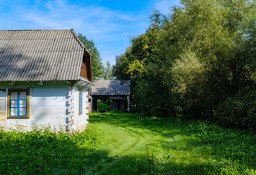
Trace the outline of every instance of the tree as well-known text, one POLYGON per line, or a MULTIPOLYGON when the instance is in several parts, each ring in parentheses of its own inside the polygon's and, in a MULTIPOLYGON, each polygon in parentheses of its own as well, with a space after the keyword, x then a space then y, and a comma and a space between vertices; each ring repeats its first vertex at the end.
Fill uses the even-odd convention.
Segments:
MULTIPOLYGON (((155 115, 158 114, 180 114, 180 112, 188 116, 220 119, 221 122, 225 115, 219 118, 216 114, 219 108, 222 114, 231 114, 230 110, 236 111, 237 102, 242 103, 246 101, 238 98, 248 99, 255 92, 256 84, 256 51, 255 47, 256 39, 256 1, 246 0, 181 0, 182 5, 174 8, 173 15, 167 18, 155 13, 151 16, 152 21, 149 27, 145 33, 131 40, 131 44, 124 54, 117 58, 117 63, 114 67, 114 73, 116 77, 127 77, 131 79, 133 104, 136 105, 137 110, 155 115)), ((253 113, 254 109, 251 104, 239 105, 239 111, 249 111, 250 115, 253 113)), ((251 121, 255 119, 251 115, 249 120, 245 120, 244 116, 239 114, 239 121, 251 121)), ((227 122, 233 123, 234 118, 230 117, 227 122)))
POLYGON ((127 55, 127 51, 128 53, 129 47, 126 51, 126 53, 119 56, 116 56, 116 63, 117 64, 113 65, 113 69, 112 73, 113 75, 116 79, 125 80, 129 80, 130 78, 127 72, 128 70, 129 61, 127 55))
POLYGON ((206 115, 210 115, 215 106, 228 97, 237 94, 243 87, 247 86, 250 81, 252 83, 251 74, 256 71, 250 67, 256 63, 252 58, 252 47, 248 46, 248 39, 252 37, 253 25, 256 19, 255 10, 255 1, 251 1, 241 0, 237 1, 215 0, 199 0, 195 1, 187 0, 182 0, 183 5, 175 8, 172 16, 161 32, 159 39, 159 47, 162 51, 163 55, 166 59, 165 66, 165 82, 169 87, 171 91, 184 88, 180 95, 182 98, 181 106, 190 114, 194 112, 194 116, 206 115))
POLYGON ((100 54, 93 41, 92 40, 88 40, 86 37, 81 34, 78 34, 78 35, 80 39, 83 43, 84 44, 86 49, 90 52, 91 55, 92 69, 93 76, 95 80, 102 78, 103 78, 104 74, 104 69, 101 58, 100 59, 100 54))
POLYGON ((112 72, 113 69, 109 61, 106 62, 106 67, 104 69, 104 77, 102 77, 106 80, 110 80, 113 79, 112 72))
POLYGON ((113 72, 116 77, 121 78, 127 78, 131 80, 131 93, 133 110, 145 113, 154 114, 168 114, 173 113, 174 109, 176 106, 171 99, 176 98, 170 94, 166 84, 162 83, 163 82, 162 75, 164 74, 163 70, 164 58, 160 54, 161 51, 158 48, 158 41, 159 33, 165 24, 166 18, 162 15, 155 11, 150 18, 151 19, 151 23, 145 34, 140 35, 131 39, 131 44, 124 54, 118 57, 117 56, 116 64, 113 72))

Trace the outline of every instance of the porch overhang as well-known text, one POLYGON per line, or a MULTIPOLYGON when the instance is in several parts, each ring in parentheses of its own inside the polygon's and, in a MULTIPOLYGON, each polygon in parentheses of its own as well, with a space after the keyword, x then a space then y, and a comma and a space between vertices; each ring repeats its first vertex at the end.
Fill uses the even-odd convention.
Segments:
POLYGON ((93 86, 93 83, 88 80, 88 79, 81 77, 80 77, 78 82, 76 84, 79 88, 84 89, 88 89, 93 86))

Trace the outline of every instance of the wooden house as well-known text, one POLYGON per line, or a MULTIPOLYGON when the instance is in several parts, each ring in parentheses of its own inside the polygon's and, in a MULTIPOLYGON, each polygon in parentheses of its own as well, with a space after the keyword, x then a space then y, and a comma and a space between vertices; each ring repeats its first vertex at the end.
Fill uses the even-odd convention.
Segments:
POLYGON ((88 90, 91 85, 92 79, 90 55, 73 30, 2 30, 0 33, 0 128, 6 130, 18 129, 23 130, 31 130, 35 128, 48 128, 53 131, 80 131, 84 129, 88 122, 88 101, 89 97, 88 90))
POLYGON ((93 99, 93 111, 102 110, 97 108, 97 103, 98 99, 105 101, 107 101, 107 99, 110 99, 111 103, 110 105, 110 109, 112 110, 116 109, 124 111, 130 111, 130 81, 128 80, 96 80, 94 83, 91 94, 93 99))

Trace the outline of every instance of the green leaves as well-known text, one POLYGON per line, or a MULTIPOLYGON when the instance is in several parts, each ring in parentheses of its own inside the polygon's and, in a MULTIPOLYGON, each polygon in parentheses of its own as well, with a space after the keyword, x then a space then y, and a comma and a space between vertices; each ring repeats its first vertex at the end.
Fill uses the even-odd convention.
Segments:
POLYGON ((200 63, 197 57, 194 53, 190 51, 186 51, 186 52, 180 55, 180 59, 177 59, 174 63, 172 70, 173 77, 176 83, 176 86, 174 86, 173 90, 176 92, 183 94, 185 94, 187 90, 188 90, 193 86, 198 86, 201 80, 203 72, 204 72, 204 68, 202 63, 200 63))
POLYGON ((241 119, 245 120, 249 117, 251 122, 256 119, 250 116, 254 108, 247 109, 248 106, 244 100, 237 103, 233 103, 234 97, 241 92, 244 88, 255 89, 256 73, 256 51, 255 47, 256 43, 256 1, 246 0, 182 0, 180 6, 174 7, 172 16, 168 17, 164 17, 156 11, 151 17, 151 23, 145 33, 131 39, 131 44, 124 54, 117 58, 117 64, 114 69, 116 77, 130 78, 132 86, 132 101, 135 110, 145 113, 149 113, 153 115, 176 114, 179 116, 183 111, 185 115, 195 118, 199 117, 209 119, 213 118, 216 120, 228 122, 224 119, 228 119, 232 124, 234 119, 238 126, 252 126, 249 124, 241 124, 241 119), (222 111, 222 116, 218 117, 216 113, 217 106, 224 106, 226 111, 222 111), (236 118, 235 113, 243 113, 243 117, 236 118), (228 105, 231 105, 233 112, 229 112, 228 105), (232 98, 232 103, 227 99, 232 98))
POLYGON ((107 61, 106 66, 104 69, 104 74, 103 78, 106 80, 110 80, 113 79, 113 74, 112 76, 113 72, 112 74, 113 68, 110 63, 111 62, 107 61))
POLYGON ((160 48, 167 61, 164 68, 167 74, 165 80, 169 85, 173 92, 179 92, 183 97, 180 103, 183 107, 189 104, 190 108, 186 109, 188 113, 196 112, 198 115, 211 116, 214 106, 229 96, 238 93, 240 89, 252 82, 251 76, 255 71, 255 60, 251 59, 255 49, 247 39, 254 35, 251 31, 256 30, 250 25, 256 22, 255 7, 256 2, 243 0, 235 1, 213 0, 199 0, 195 1, 187 0, 182 1, 183 6, 175 8, 173 16, 165 27, 161 30, 160 39, 160 48), (168 81, 172 82, 173 79, 174 84, 173 88, 168 81))
POLYGON ((134 61, 128 65, 128 69, 127 73, 131 75, 132 76, 137 76, 135 75, 140 76, 145 72, 145 67, 143 63, 141 62, 143 61, 136 60, 134 61))

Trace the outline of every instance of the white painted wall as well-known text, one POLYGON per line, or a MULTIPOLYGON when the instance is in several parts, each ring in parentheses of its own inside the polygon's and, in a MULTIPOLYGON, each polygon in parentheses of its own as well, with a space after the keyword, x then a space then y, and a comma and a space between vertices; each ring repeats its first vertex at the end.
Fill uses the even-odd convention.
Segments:
MULTIPOLYGON (((9 130, 18 128, 24 130, 32 130, 34 127, 39 128, 45 128, 49 127, 53 131, 80 131, 84 130, 88 123, 88 108, 87 110, 88 102, 88 91, 83 89, 83 111, 82 115, 79 115, 79 91, 77 87, 72 88, 68 87, 57 87, 47 88, 41 87, 43 88, 30 88, 30 117, 27 119, 6 119, 6 129, 9 130)), ((6 98, 6 107, 7 105, 7 96, 6 98)), ((6 113, 7 115, 7 108, 6 113)))
POLYGON ((30 130, 34 127, 44 128, 49 127, 54 131, 66 130, 66 119, 68 115, 67 108, 67 103, 68 99, 69 89, 68 87, 61 87, 57 88, 30 88, 30 115, 29 119, 7 119, 7 129, 10 129, 17 126, 26 130, 30 130))
POLYGON ((88 90, 82 90, 83 94, 83 100, 82 113, 80 116, 79 111, 79 91, 78 87, 74 87, 73 92, 74 90, 74 123, 73 130, 80 131, 84 130, 86 127, 88 123, 88 90))
POLYGON ((6 90, 4 89, 0 89, 0 130, 3 129, 7 128, 6 127, 6 111, 7 113, 6 106, 6 90))
POLYGON ((33 124, 39 127, 46 127, 50 126, 52 130, 57 130, 57 131, 61 130, 65 131, 66 129, 66 119, 68 115, 67 108, 67 103, 68 99, 69 89, 68 87, 64 87, 60 88, 31 88, 30 108, 31 114, 30 112, 31 120, 32 124, 33 124))

